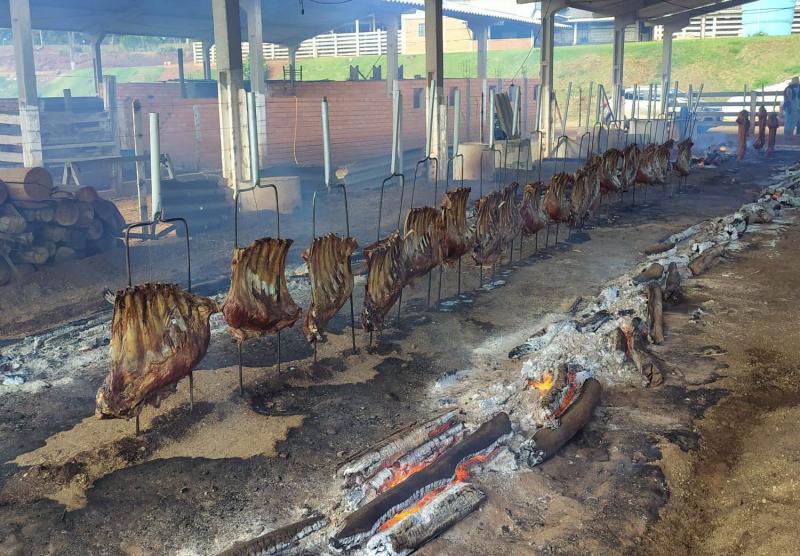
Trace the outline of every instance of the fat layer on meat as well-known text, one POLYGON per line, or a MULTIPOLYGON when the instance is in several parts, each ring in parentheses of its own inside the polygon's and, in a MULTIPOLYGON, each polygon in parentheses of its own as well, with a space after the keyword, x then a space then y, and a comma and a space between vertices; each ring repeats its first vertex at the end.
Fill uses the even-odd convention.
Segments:
POLYGON ((362 316, 362 324, 365 331, 383 330, 385 317, 397 300, 405 284, 406 278, 406 266, 403 254, 403 239, 398 231, 394 231, 387 237, 364 248, 364 253, 367 263, 367 278, 362 316))
POLYGON ((622 180, 622 190, 626 192, 629 188, 634 187, 636 178, 638 173, 641 152, 639 148, 636 144, 629 144, 623 151, 622 180))
POLYGON ((235 249, 231 267, 231 286, 223 306, 223 314, 232 335, 241 341, 268 333, 275 333, 287 327, 293 326, 300 316, 301 310, 295 303, 288 291, 285 273, 286 256, 293 241, 289 239, 275 239, 270 237, 257 240, 247 247, 235 249))
POLYGON ((691 151, 693 144, 690 138, 687 138, 677 144, 678 152, 676 160, 674 164, 674 169, 677 174, 682 177, 688 176, 690 171, 691 155, 691 151))
POLYGON ((175 391, 176 384, 191 372, 205 355, 210 339, 209 316, 220 309, 213 300, 184 291, 176 284, 146 283, 119 291, 115 297, 111 329, 110 354, 110 372, 96 394, 96 417, 101 418, 130 418, 140 414, 144 403, 159 407, 161 401, 175 391))
POLYGON ((443 233, 440 221, 440 212, 432 207, 417 207, 409 209, 404 224, 403 250, 407 266, 405 277, 409 280, 423 276, 442 262, 443 240, 443 233))
POLYGON ((471 233, 467 218, 467 205, 471 189, 464 187, 445 192, 441 205, 441 216, 439 221, 443 232, 443 263, 450 264, 456 261, 467 252, 470 243, 471 233))
POLYGON ((566 221, 569 217, 570 211, 570 202, 567 194, 568 188, 572 185, 573 177, 570 173, 561 172, 553 175, 551 178, 544 196, 542 200, 543 209, 551 221, 556 222, 566 221))
POLYGON ((517 193, 519 185, 517 182, 513 182, 501 190, 500 201, 498 208, 498 225, 501 238, 501 242, 504 246, 512 242, 520 232, 522 224, 519 206, 517 202, 517 193))
POLYGON ((355 239, 349 237, 343 238, 335 234, 331 233, 322 237, 314 238, 309 248, 304 251, 303 257, 307 264, 311 286, 311 302, 307 311, 303 329, 306 339, 309 343, 319 340, 324 340, 324 331, 328 323, 336 314, 353 292, 354 280, 351 270, 350 257, 357 247, 355 239))
POLYGON ((472 257, 477 264, 490 264, 495 261, 500 252, 502 238, 499 229, 499 196, 497 192, 492 192, 478 199, 476 203, 475 231, 472 257))
POLYGON ((520 213, 522 220, 522 230, 525 235, 533 235, 545 227, 546 223, 546 216, 541 207, 541 194, 542 182, 528 183, 524 188, 522 203, 520 209, 520 213))

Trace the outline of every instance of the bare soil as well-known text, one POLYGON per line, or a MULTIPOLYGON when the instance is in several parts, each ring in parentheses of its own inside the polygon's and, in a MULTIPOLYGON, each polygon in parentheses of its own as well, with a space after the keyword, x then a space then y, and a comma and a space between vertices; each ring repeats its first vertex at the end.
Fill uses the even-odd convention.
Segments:
MULTIPOLYGON (((515 370, 505 357, 547 312, 565 311, 581 297, 595 294, 608 280, 638 264, 642 248, 706 217, 728 213, 753 196, 772 170, 759 161, 694 172, 691 192, 670 198, 655 190, 631 209, 629 200, 598 218, 596 226, 559 243, 534 253, 532 242, 525 242, 523 258, 497 268, 498 288, 476 291, 479 270, 464 264, 462 302, 443 312, 425 311, 426 279, 405 294, 401 319, 370 349, 359 331, 357 355, 351 354, 347 310, 334 319, 329 344, 321 346, 318 366, 297 330, 283 334, 284 366, 280 374, 274 366, 275 337, 245 344, 245 397, 238 396, 235 343, 224 335, 216 336, 197 372, 194 413, 189 414, 186 384, 159 409, 145 410, 142 436, 133 436, 133 422, 93 422, 94 394, 107 369, 92 364, 68 380, 36 391, 7 391, 0 400, 0 554, 212 554, 239 540, 286 523, 334 495, 328 490, 336 463, 407 423, 432 413, 440 404, 434 384, 442 375, 464 368, 515 370)), ((741 511, 731 500, 763 505, 763 527, 749 527, 755 543, 782 542, 782 531, 769 515, 780 507, 796 512, 790 468, 777 457, 797 445, 789 434, 796 375, 797 231, 791 227, 778 236, 765 234, 756 248, 718 266, 688 289, 686 305, 670 311, 662 354, 670 369, 665 384, 656 390, 621 384, 606 388, 595 418, 561 453, 541 466, 513 476, 485 472, 477 479, 489 496, 484 507, 419 552, 423 554, 541 554, 722 552, 730 538, 724 512, 741 511), (740 417, 734 402, 750 393, 765 401, 746 401, 752 412, 740 417), (692 318, 697 305, 704 309, 699 320, 692 318), (715 444, 719 429, 729 436, 715 444)), ((353 194, 352 215, 374 208, 374 190, 353 194)), ((201 262, 209 267, 231 247, 219 241, 203 251, 216 253, 201 262)), ((448 271, 443 280, 444 297, 456 292, 456 272, 448 271)), ((288 234, 301 238, 308 221, 287 222, 288 234)), ((373 224, 355 219, 354 227, 366 237, 373 224)))

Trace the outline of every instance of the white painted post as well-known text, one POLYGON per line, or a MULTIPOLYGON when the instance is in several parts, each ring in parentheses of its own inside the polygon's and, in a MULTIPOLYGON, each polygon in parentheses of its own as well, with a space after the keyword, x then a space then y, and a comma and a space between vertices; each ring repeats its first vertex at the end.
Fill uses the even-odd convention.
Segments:
POLYGON ((162 212, 161 196, 160 152, 159 113, 149 113, 149 120, 150 142, 150 165, 151 187, 151 219, 156 220, 162 212))
POLYGON ((328 102, 326 97, 323 97, 321 104, 322 130, 323 134, 323 145, 324 167, 324 182, 327 188, 331 186, 331 151, 330 136, 329 121, 328 102))
POLYGON ((461 102, 460 91, 457 87, 454 92, 454 110, 453 133, 453 156, 455 157, 458 153, 460 129, 460 106, 461 102))
MULTIPOLYGON (((135 163, 136 173, 136 181, 140 221, 147 221, 147 203, 146 194, 144 189, 146 177, 144 161, 137 159, 135 163)), ((138 99, 132 102, 133 124, 134 148, 135 157, 144 156, 143 127, 141 111, 141 105, 138 99)))
POLYGON ((249 144, 250 160, 250 181, 255 186, 259 185, 260 181, 259 162, 258 129, 257 121, 256 98, 256 93, 250 91, 247 95, 248 119, 249 144))
POLYGON ((390 171, 391 174, 398 173, 398 149, 400 122, 400 111, 402 102, 402 98, 396 83, 395 83, 393 94, 392 147, 390 171))
POLYGON ((247 5, 247 22, 249 53, 251 91, 263 94, 265 85, 265 76, 263 58, 263 37, 261 0, 250 0, 247 5))

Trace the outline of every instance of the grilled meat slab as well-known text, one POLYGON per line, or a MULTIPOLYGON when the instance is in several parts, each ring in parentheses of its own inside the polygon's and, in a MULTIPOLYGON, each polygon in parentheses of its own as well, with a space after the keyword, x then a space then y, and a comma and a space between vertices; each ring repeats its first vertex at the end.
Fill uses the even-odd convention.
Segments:
POLYGON ((623 191, 627 191, 629 188, 634 187, 639 165, 641 152, 636 144, 631 144, 626 147, 623 152, 622 180, 621 180, 623 191))
POLYGON ((231 267, 231 286, 222 308, 223 314, 232 335, 241 341, 268 333, 275 333, 287 327, 293 326, 300 316, 301 310, 295 303, 288 291, 285 273, 286 256, 293 241, 288 239, 274 239, 269 237, 257 240, 248 247, 235 249, 231 267))
POLYGON ((409 280, 423 276, 441 263, 443 256, 443 231, 439 221, 440 212, 432 207, 418 207, 409 209, 404 224, 403 250, 407 265, 406 276, 409 280))
POLYGON ((403 239, 398 231, 394 231, 387 237, 364 248, 364 253, 367 263, 367 280, 365 291, 364 306, 362 312, 362 324, 365 331, 383 330, 385 317, 399 297, 406 280, 406 263, 403 253, 403 239))
POLYGON ((677 174, 682 177, 688 176, 690 172, 691 154, 693 143, 690 138, 687 138, 677 144, 678 152, 676 160, 674 164, 674 168, 677 174))
POLYGON ((191 372, 205 355, 210 339, 209 317, 220 309, 213 300, 184 291, 176 284, 148 283, 127 288, 117 293, 114 302, 110 348, 110 372, 96 394, 96 415, 99 419, 137 417, 145 403, 158 407, 161 401, 175 391, 177 383, 191 372))
POLYGON ((451 264, 456 261, 468 251, 471 235, 467 218, 467 205, 471 188, 458 188, 445 193, 441 206, 441 216, 439 222, 444 234, 443 259, 444 264, 451 264))
POLYGON ((501 190, 500 198, 500 202, 498 206, 498 227, 501 238, 501 243, 506 245, 514 240, 521 231, 522 223, 520 212, 516 197, 519 186, 518 182, 513 182, 501 190))
POLYGON ((474 244, 472 254, 473 260, 478 264, 492 264, 500 254, 502 238, 499 229, 499 196, 497 192, 491 192, 476 201, 476 212, 474 244))
POLYGON ((520 213, 522 220, 522 230, 525 235, 533 235, 546 226, 546 216, 542 210, 541 205, 541 194, 542 182, 535 182, 525 186, 522 203, 520 209, 520 213))
POLYGON ((312 240, 311 246, 304 251, 303 257, 307 264, 311 286, 311 302, 306 314, 303 329, 306 340, 310 343, 324 339, 324 331, 328 323, 336 314, 352 293, 354 286, 354 280, 349 259, 357 247, 355 239, 349 237, 344 238, 331 233, 312 240))
POLYGON ((567 194, 568 188, 572 186, 573 176, 569 173, 561 172, 553 175, 550 180, 549 184, 542 201, 543 209, 552 222, 556 222, 567 221, 570 211, 570 203, 567 194))
POLYGON ((612 148, 606 151, 602 156, 601 164, 599 170, 599 175, 601 191, 607 194, 613 192, 617 192, 622 189, 622 185, 620 177, 620 163, 624 157, 622 151, 612 148))

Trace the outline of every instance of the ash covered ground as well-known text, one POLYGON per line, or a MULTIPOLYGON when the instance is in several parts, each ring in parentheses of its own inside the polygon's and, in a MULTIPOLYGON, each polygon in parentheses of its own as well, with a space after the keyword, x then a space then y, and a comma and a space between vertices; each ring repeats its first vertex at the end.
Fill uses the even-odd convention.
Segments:
MULTIPOLYGON (((239 398, 235 343, 220 329, 196 375, 195 412, 188 415, 186 383, 160 408, 143 412, 143 436, 133 437, 133 422, 94 420, 94 394, 105 374, 103 315, 97 316, 97 335, 88 338, 66 331, 63 354, 53 351, 22 383, 3 386, 0 398, 0 554, 112 554, 215 553, 234 542, 297 519, 331 499, 330 482, 336 463, 405 424, 423 418, 440 404, 438 385, 458 372, 519 373, 519 363, 507 360, 508 350, 524 341, 546 314, 567 313, 581 297, 595 296, 609 281, 639 265, 642 248, 706 218, 730 213, 755 196, 774 169, 790 158, 778 158, 766 164, 756 160, 693 172, 690 193, 669 198, 656 188, 630 208, 630 200, 595 219, 592 227, 564 242, 533 255, 533 242, 525 241, 523 258, 497 268, 494 287, 477 292, 478 271, 465 265, 462 282, 467 302, 449 304, 449 311, 424 312, 425 279, 405 296, 400 326, 389 329, 371 351, 362 332, 358 334, 359 354, 350 356, 346 310, 335 321, 329 344, 321 346, 317 367, 297 330, 283 335, 284 373, 274 369, 274 337, 245 344, 246 396, 239 398)), ((787 399, 797 362, 766 334, 755 334, 779 319, 798 319, 788 309, 798 281, 784 266, 781 294, 770 270, 798 257, 794 229, 758 235, 756 247, 717 267, 688 290, 685 308, 669 313, 666 344, 659 349, 669 365, 666 385, 651 390, 624 381, 607 387, 595 420, 557 456, 540 467, 513 475, 486 472, 476 479, 489 495, 487 505, 419 552, 425 554, 519 554, 707 550, 713 553, 729 546, 704 539, 703 522, 725 541, 725 519, 712 523, 736 498, 764 505, 785 503, 785 498, 747 490, 749 473, 762 473, 765 464, 744 458, 766 456, 763 433, 791 404, 759 403, 743 426, 735 419, 730 400, 758 391, 781 392, 775 399, 787 399), (741 485, 742 497, 709 492, 701 503, 692 498, 700 487, 729 482, 741 485), (709 416, 719 413, 731 441, 708 452, 705 436, 718 433, 709 416), (694 479, 695 465, 707 471, 694 479), (748 376, 756 386, 742 386, 748 376), (734 353, 736 365, 724 359, 734 353)), ((444 295, 456 292, 455 272, 447 271, 442 282, 444 295)), ((734 552, 768 529, 767 524, 733 546, 734 552)), ((369 203, 369 196, 353 196, 354 212, 369 203)))

